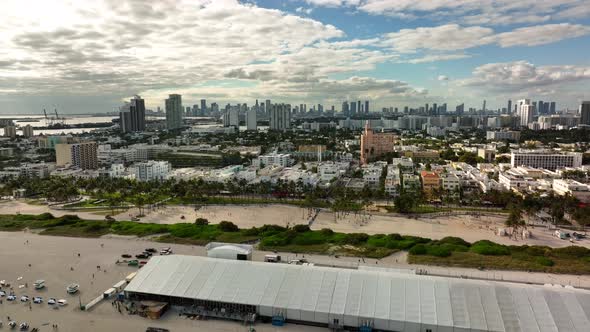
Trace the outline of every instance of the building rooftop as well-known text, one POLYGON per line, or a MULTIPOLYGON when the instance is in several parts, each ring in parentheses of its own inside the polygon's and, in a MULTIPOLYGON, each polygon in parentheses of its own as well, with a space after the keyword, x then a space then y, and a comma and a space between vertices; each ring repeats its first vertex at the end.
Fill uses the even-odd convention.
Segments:
POLYGON ((561 286, 542 286, 425 276, 397 273, 386 270, 374 269, 353 270, 322 267, 213 259, 195 256, 172 255, 168 256, 155 256, 143 267, 125 289, 126 293, 140 293, 256 306, 261 315, 274 315, 280 312, 288 319, 313 322, 320 322, 337 317, 347 326, 360 326, 360 321, 373 321, 375 328, 390 330, 423 330, 419 327, 440 330, 491 331, 587 331, 590 324, 590 292, 561 286))

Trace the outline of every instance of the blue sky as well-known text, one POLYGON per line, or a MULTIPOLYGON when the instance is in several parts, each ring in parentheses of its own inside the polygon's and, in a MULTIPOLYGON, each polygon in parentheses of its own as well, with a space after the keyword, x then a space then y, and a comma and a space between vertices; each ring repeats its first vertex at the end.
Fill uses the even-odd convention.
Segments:
POLYGON ((107 0, 79 3, 62 0, 5 0, 0 3, 4 18, 0 25, 0 113, 36 113, 43 108, 57 107, 65 113, 94 113, 112 111, 133 94, 143 95, 149 107, 161 106, 168 93, 181 93, 187 107, 203 99, 221 104, 252 103, 259 98, 280 102, 335 105, 338 110, 343 100, 371 100, 374 109, 421 105, 427 102, 448 103, 450 108, 465 101, 467 107, 479 107, 485 98, 490 108, 503 107, 508 99, 556 100, 559 108, 575 108, 581 100, 590 99, 590 0, 324 0, 267 0, 249 1, 227 0, 177 0, 148 2, 141 0, 107 0))

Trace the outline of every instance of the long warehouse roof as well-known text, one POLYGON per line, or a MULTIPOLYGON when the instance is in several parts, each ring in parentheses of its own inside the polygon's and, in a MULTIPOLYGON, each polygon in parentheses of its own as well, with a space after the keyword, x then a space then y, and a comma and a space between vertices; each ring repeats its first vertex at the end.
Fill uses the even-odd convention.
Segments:
POLYGON ((442 327, 457 331, 590 331, 590 291, 567 288, 426 276, 396 273, 374 269, 360 270, 217 259, 195 256, 172 255, 153 257, 138 273, 126 288, 126 292, 159 295, 257 306, 261 314, 270 315, 282 313, 289 319, 325 323, 337 316, 345 322, 371 321, 382 329, 402 329, 399 324, 411 324, 442 327))

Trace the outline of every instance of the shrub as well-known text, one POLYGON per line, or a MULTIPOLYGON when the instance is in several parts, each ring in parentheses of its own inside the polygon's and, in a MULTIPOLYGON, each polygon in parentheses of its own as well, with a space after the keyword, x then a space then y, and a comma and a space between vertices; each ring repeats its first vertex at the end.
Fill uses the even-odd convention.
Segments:
POLYGON ((56 218, 50 213, 46 212, 36 216, 36 219, 39 220, 51 220, 56 218))
MULTIPOLYGON (((452 253, 451 249, 445 246, 433 245, 429 245, 431 246, 426 246, 426 251, 428 255, 439 257, 447 257, 451 255, 452 253)), ((425 246, 423 245, 424 244, 419 244, 414 247, 414 248, 418 246, 425 246)))
POLYGON ((524 246, 524 248, 523 248, 525 253, 531 256, 544 256, 552 251, 551 250, 551 249, 547 247, 539 246, 533 246, 527 247, 529 246, 524 246))
POLYGON ((590 255, 590 249, 584 247, 576 246, 567 246, 569 247, 557 248, 552 250, 552 253, 556 256, 565 257, 572 257, 579 258, 583 257, 588 256, 590 255))
POLYGON ((548 266, 549 267, 554 265, 554 261, 546 257, 536 257, 534 261, 540 265, 544 266, 548 266))
POLYGON ((310 230, 309 226, 307 225, 300 224, 293 226, 293 228, 292 228, 295 232, 300 233, 309 232, 310 230))
POLYGON ((409 252, 410 254, 415 255, 425 255, 427 254, 427 250, 425 245, 423 244, 418 244, 414 246, 409 250, 409 252))
POLYGON ((224 231, 225 232, 235 232, 239 231, 239 230, 238 226, 231 222, 227 221, 221 221, 218 226, 220 230, 224 231))
POLYGON ((201 226, 205 226, 209 224, 208 220, 204 218, 197 218, 195 222, 195 225, 201 226))
POLYGON ((366 234, 362 233, 351 233, 346 236, 346 242, 349 244, 353 245, 357 245, 365 243, 369 238, 370 237, 366 234))
POLYGON ((470 250, 475 253, 483 255, 499 256, 502 255, 509 255, 510 253, 509 249, 505 246, 497 244, 487 240, 476 241, 471 247, 470 250))
POLYGON ((321 234, 325 236, 332 236, 334 234, 333 230, 326 228, 324 228, 320 230, 321 234))
POLYGON ((471 244, 468 242, 460 238, 456 237, 446 237, 436 242, 443 244, 448 244, 460 246, 469 247, 471 244))

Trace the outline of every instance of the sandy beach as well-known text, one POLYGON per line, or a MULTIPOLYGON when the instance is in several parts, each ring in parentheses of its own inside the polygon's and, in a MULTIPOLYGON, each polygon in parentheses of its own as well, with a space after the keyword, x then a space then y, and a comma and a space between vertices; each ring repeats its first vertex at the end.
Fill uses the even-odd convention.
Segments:
MULTIPOLYGON (((8 316, 19 322, 27 321, 33 327, 40 327, 40 331, 52 331, 51 324, 58 324, 60 331, 144 331, 147 326, 164 327, 173 331, 246 331, 245 327, 236 322, 216 321, 193 321, 178 316, 177 312, 171 311, 160 320, 155 321, 119 313, 111 305, 110 301, 103 302, 88 312, 81 311, 78 306, 79 302, 86 303, 138 268, 114 264, 122 253, 136 254, 149 247, 160 248, 163 244, 132 237, 108 236, 98 239, 70 238, 46 236, 25 232, 0 232, 0 279, 11 283, 17 295, 42 296, 46 302, 49 297, 68 299, 69 305, 55 310, 45 303, 28 305, 20 302, 9 302, 4 298, 0 307, 0 318, 6 325, 8 316), (64 289, 72 281, 80 284, 80 295, 69 296, 64 289), (46 289, 39 291, 32 289, 32 283, 38 279, 46 280, 46 289), (18 288, 26 283, 28 287, 18 288)), ((480 271, 473 269, 450 268, 408 265, 404 252, 380 260, 312 255, 305 255, 306 259, 315 264, 355 268, 359 265, 427 270, 430 275, 467 276, 465 277, 521 282, 570 284, 576 287, 590 287, 590 276, 552 275, 544 273, 531 273, 512 271, 480 271)), ((289 324, 281 328, 259 323, 255 327, 257 331, 328 331, 324 329, 289 324)), ((171 245, 175 254, 198 255, 207 255, 203 246, 171 245)), ((261 261, 268 252, 254 251, 253 260, 261 261)), ((281 253, 285 261, 295 258, 294 254, 281 253)))
MULTIPOLYGON (((554 231, 544 227, 528 228, 532 233, 532 238, 515 240, 509 237, 496 235, 496 229, 504 227, 505 215, 482 215, 478 217, 468 215, 412 218, 396 215, 373 214, 362 216, 353 214, 339 215, 327 210, 321 210, 311 227, 315 230, 328 228, 338 232, 351 233, 384 234, 396 233, 438 239, 448 236, 460 237, 470 242, 481 240, 488 240, 507 245, 543 245, 553 247, 565 247, 573 244, 568 241, 559 239, 553 236, 554 231)), ((218 223, 225 220, 232 222, 241 228, 259 227, 268 224, 291 226, 298 224, 307 224, 309 213, 307 208, 285 205, 210 205, 197 208, 187 206, 166 206, 150 211, 146 210, 145 216, 139 222, 166 224, 183 223, 192 223, 198 218, 208 219, 210 223, 218 223)), ((104 213, 56 210, 43 205, 32 205, 19 201, 0 202, 0 214, 37 214, 49 212, 56 216, 67 214, 76 214, 85 219, 104 220, 104 213)), ((116 215, 117 220, 128 220, 139 213, 136 208, 116 215)), ((590 239, 575 241, 575 245, 590 247, 590 239)))

